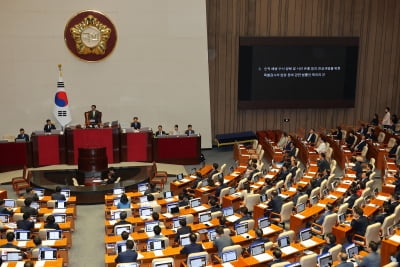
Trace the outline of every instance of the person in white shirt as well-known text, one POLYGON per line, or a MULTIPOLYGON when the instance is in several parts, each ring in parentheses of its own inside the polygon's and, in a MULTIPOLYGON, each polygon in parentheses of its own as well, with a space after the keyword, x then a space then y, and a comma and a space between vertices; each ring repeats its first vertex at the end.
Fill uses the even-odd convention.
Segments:
POLYGON ((171 135, 180 135, 179 126, 176 124, 175 123, 173 131, 171 131, 171 135))
POLYGON ((325 141, 320 137, 319 136, 317 143, 317 148, 314 150, 318 151, 316 152, 320 154, 322 153, 326 153, 327 149, 327 147, 325 141))
POLYGON ((386 107, 385 110, 385 114, 382 120, 382 124, 384 129, 390 129, 392 126, 392 124, 390 112, 390 108, 388 107, 386 107))

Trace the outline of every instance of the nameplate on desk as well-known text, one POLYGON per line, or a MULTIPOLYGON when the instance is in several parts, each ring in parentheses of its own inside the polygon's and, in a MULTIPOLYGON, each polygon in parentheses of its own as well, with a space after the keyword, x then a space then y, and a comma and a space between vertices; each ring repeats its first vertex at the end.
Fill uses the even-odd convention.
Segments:
POLYGON ((247 166, 245 165, 241 165, 238 167, 243 168, 247 168, 247 166))
POLYGON ((379 206, 375 204, 370 203, 365 206, 367 206, 375 208, 379 207, 379 206))
POLYGON ((275 151, 274 153, 278 154, 282 154, 282 151, 275 151))
POLYGON ((344 153, 350 153, 352 151, 348 150, 344 150, 344 153))
POLYGON ((171 218, 174 216, 170 213, 164 213, 162 214, 164 217, 171 218))
POLYGON ((386 186, 391 187, 395 187, 395 185, 391 184, 386 184, 386 186))
POLYGON ((318 165, 315 163, 311 163, 310 166, 316 167, 318 165))
POLYGON ((333 195, 330 194, 326 197, 332 199, 337 199, 337 197, 333 195))
POLYGON ((317 173, 314 171, 309 171, 308 174, 316 175, 315 174, 317 173))
POLYGON ((389 240, 399 243, 400 243, 400 235, 393 235, 393 236, 389 238, 389 240))
POLYGON ((314 177, 310 175, 305 175, 304 178, 310 178, 310 179, 314 177))
POLYGON ((294 216, 300 219, 302 219, 306 218, 306 217, 300 214, 298 214, 294 215, 294 216))
MULTIPOLYGON (((36 261, 35 265, 33 266, 38 267, 44 267, 46 263, 46 260, 41 260, 43 261, 36 261)), ((20 266, 22 267, 23 265, 17 265, 20 263, 18 262, 16 266, 16 267, 20 267, 20 266)), ((22 263, 24 263, 23 261, 22 263)))

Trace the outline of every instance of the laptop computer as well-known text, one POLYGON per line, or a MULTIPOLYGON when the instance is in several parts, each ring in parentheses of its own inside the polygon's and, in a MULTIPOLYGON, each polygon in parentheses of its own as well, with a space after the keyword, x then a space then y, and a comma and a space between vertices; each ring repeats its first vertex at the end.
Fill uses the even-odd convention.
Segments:
POLYGON ((296 208, 297 213, 300 213, 304 211, 306 207, 306 204, 305 203, 301 203, 297 205, 296 208))
POLYGON ((140 267, 138 263, 120 263, 116 265, 118 266, 116 267, 140 267))
POLYGON ((62 214, 57 213, 53 214, 56 223, 65 223, 67 221, 67 217, 66 214, 62 214))
POLYGON ((168 203, 166 207, 167 207, 167 212, 172 214, 179 213, 179 203, 177 202, 173 202, 175 203, 168 203))
POLYGON ((266 202, 267 200, 267 195, 266 194, 262 194, 261 196, 260 194, 260 201, 262 202, 266 202))
POLYGON ((138 184, 138 192, 145 192, 148 188, 148 183, 142 183, 138 184))
POLYGON ((67 202, 64 200, 57 200, 55 203, 55 208, 58 209, 64 209, 68 208, 66 206, 67 202))
POLYGON ((198 214, 198 219, 199 223, 205 223, 211 221, 212 217, 211 215, 211 211, 205 211, 207 212, 202 212, 198 214))
POLYGON ((151 207, 140 207, 139 210, 139 215, 142 217, 146 217, 151 216, 151 215, 153 212, 153 208, 151 207))
POLYGON ((32 202, 30 205, 30 207, 36 209, 36 210, 40 208, 40 204, 37 202, 32 202))
POLYGON ((183 173, 179 173, 178 175, 177 173, 176 180, 180 181, 180 180, 184 179, 184 177, 183 173))
POLYGON ((325 197, 329 195, 329 191, 326 187, 324 190, 323 188, 323 196, 325 197))
POLYGON ((8 214, 0 214, 0 221, 3 223, 9 223, 9 219, 10 215, 8 214))
POLYGON ((311 205, 316 205, 318 203, 319 199, 318 195, 316 195, 312 197, 310 201, 311 205))
POLYGON ((393 235, 395 234, 394 225, 387 227, 386 232, 386 234, 388 237, 393 235))
POLYGON ((234 213, 233 207, 231 206, 227 207, 222 209, 224 217, 228 217, 233 215, 234 213))
POLYGON ((248 222, 242 222, 235 225, 235 230, 237 235, 244 234, 248 232, 248 222))
POLYGON ((120 219, 120 213, 123 211, 121 210, 110 210, 111 220, 116 220, 120 219))
POLYGON ((64 195, 67 200, 69 197, 70 197, 71 193, 70 189, 63 188, 60 193, 64 195))
POLYGON ((200 256, 195 256, 189 257, 187 261, 191 267, 203 267, 207 266, 207 257, 206 255, 202 255, 200 256))
POLYGON ((15 235, 15 239, 18 241, 26 241, 30 240, 30 231, 28 230, 23 230, 18 229, 14 230, 15 235))
POLYGON ((208 236, 209 241, 214 241, 216 238, 216 231, 213 227, 213 229, 209 229, 207 234, 208 236))
POLYGON ((22 256, 21 252, 17 251, 8 251, 4 252, 6 253, 4 259, 2 254, 2 257, 3 261, 17 261, 22 260, 22 256))
POLYGON ((126 251, 126 241, 124 240, 122 241, 120 241, 116 242, 115 249, 116 253, 118 254, 122 252, 126 251))
POLYGON ((299 234, 300 238, 300 240, 301 242, 311 239, 313 235, 312 234, 311 228, 308 228, 301 230, 299 234))
POLYGON ((196 198, 189 200, 190 206, 192 208, 194 208, 202 205, 201 200, 200 198, 196 198))
POLYGON ((281 248, 281 249, 285 247, 290 246, 290 241, 289 236, 283 236, 277 239, 277 240, 279 248, 281 248))
POLYGON ((167 191, 163 193, 165 199, 173 198, 173 193, 171 191, 167 191))
POLYGON ((301 262, 294 262, 296 263, 291 263, 284 266, 285 267, 302 267, 300 263, 301 262))
POLYGON ((115 188, 113 188, 113 195, 120 195, 124 193, 125 193, 125 188, 119 187, 115 188))
POLYGON ((139 197, 139 201, 140 203, 144 203, 148 202, 148 199, 146 195, 145 196, 141 196, 139 197))
POLYGON ((39 251, 38 260, 56 260, 57 258, 57 249, 55 248, 40 248, 39 251))
POLYGON ((218 179, 222 179, 224 176, 225 175, 221 172, 219 173, 218 174, 218 179))
POLYGON ((154 227, 157 225, 159 225, 159 221, 152 221, 148 222, 145 222, 145 232, 153 232, 154 227))
POLYGON ((117 206, 120 201, 120 197, 117 197, 113 198, 113 206, 117 206))
POLYGON ((259 228, 263 229, 264 228, 269 227, 271 223, 270 224, 269 217, 262 217, 264 218, 259 218, 258 220, 258 224, 259 228))
POLYGON ((174 266, 174 262, 172 260, 169 260, 165 261, 153 263, 155 264, 152 266, 157 267, 172 267, 174 266))
POLYGON ((156 239, 149 239, 147 242, 147 251, 150 251, 161 250, 165 249, 165 242, 164 240, 156 239))
POLYGON ((16 204, 16 200, 14 199, 4 199, 4 207, 9 208, 15 208, 16 204))
POLYGON ((224 263, 234 261, 238 260, 237 259, 237 255, 235 250, 230 250, 232 251, 227 251, 222 253, 222 262, 224 263))
POLYGON ((190 239, 189 235, 190 237, 190 233, 188 234, 180 235, 179 240, 180 245, 182 246, 189 245, 191 243, 190 239))
POLYGON ((338 214, 338 224, 350 224, 350 222, 346 222, 346 217, 345 213, 340 213, 342 214, 338 214))
POLYGON ((265 249, 264 242, 259 242, 261 243, 252 244, 250 247, 250 252, 251 256, 255 256, 260 254, 265 253, 265 249))
POLYGON ((62 238, 62 230, 47 230, 46 232, 46 236, 47 240, 61 240, 62 238))
POLYGON ((236 191, 237 190, 233 187, 230 187, 229 190, 229 195, 231 195, 235 193, 236 191))
POLYGON ((172 225, 173 229, 176 229, 181 227, 180 223, 180 219, 181 221, 182 219, 186 221, 186 217, 185 216, 182 216, 178 217, 174 217, 172 220, 172 225))
POLYGON ((324 253, 326 254, 319 255, 317 258, 317 262, 319 267, 328 267, 332 266, 333 263, 332 256, 330 253, 324 253))
POLYGON ((345 250, 348 256, 348 258, 352 258, 353 256, 358 254, 359 253, 358 249, 358 245, 357 247, 354 243, 352 244, 347 247, 346 248, 345 250))
POLYGON ((129 233, 131 232, 132 227, 131 227, 128 225, 119 225, 115 226, 115 235, 119 235, 118 236, 122 234, 125 231, 129 233))
POLYGON ((39 198, 39 199, 43 198, 45 194, 45 190, 42 188, 33 188, 33 191, 36 193, 39 198))

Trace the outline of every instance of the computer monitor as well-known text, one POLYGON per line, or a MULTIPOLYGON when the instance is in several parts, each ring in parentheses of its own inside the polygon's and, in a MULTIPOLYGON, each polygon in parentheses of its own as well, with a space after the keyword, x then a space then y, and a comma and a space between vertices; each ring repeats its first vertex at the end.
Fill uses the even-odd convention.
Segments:
POLYGON ((143 192, 147 190, 148 188, 148 183, 141 183, 139 184, 138 185, 138 192, 143 192))
POLYGON ((256 183, 258 182, 260 177, 258 176, 260 175, 254 175, 253 178, 253 182, 256 183))
POLYGON ((31 208, 38 209, 40 208, 40 204, 37 202, 32 202, 30 205, 31 208))
POLYGON ((377 197, 377 196, 379 193, 379 189, 377 188, 375 188, 373 192, 374 192, 375 197, 377 197))
POLYGON ((178 202, 174 202, 172 203, 168 203, 166 207, 167 207, 167 212, 172 214, 179 213, 179 204, 178 202))
POLYGON ((237 234, 238 235, 243 234, 248 232, 248 222, 242 222, 235 225, 235 230, 237 234))
POLYGON ((153 212, 153 208, 151 207, 140 207, 139 210, 139 214, 141 217, 150 216, 151 216, 152 212, 153 212))
POLYGON ((318 203, 319 199, 318 195, 316 195, 312 197, 310 201, 311 205, 316 205, 318 203))
POLYGON ((113 194, 116 195, 120 195, 124 193, 125 193, 125 188, 121 187, 116 187, 118 188, 113 188, 113 194))
POLYGON ((65 223, 67 221, 67 217, 66 214, 54 213, 56 214, 51 214, 54 216, 56 224, 57 223, 65 223))
POLYGON ((178 180, 179 181, 183 179, 184 177, 183 173, 179 173, 178 175, 177 173, 176 180, 178 180))
POLYGON ((15 235, 15 239, 18 241, 26 241, 30 240, 30 231, 28 230, 21 230, 18 229, 14 230, 15 235))
POLYGON ((64 195, 67 200, 69 197, 70 197, 71 193, 70 189, 63 188, 60 193, 64 195))
POLYGON ((205 187, 203 186, 208 186, 208 181, 209 180, 206 179, 202 180, 202 186, 205 187))
POLYGON ((165 242, 164 240, 156 239, 149 239, 147 242, 147 251, 152 251, 165 249, 165 242))
POLYGON ((197 207, 202 205, 201 200, 201 198, 196 198, 189 200, 190 202, 190 207, 193 208, 197 207))
POLYGON ((139 201, 140 203, 144 203, 148 202, 148 199, 146 194, 145 196, 141 196, 139 197, 139 201))
POLYGON ((326 187, 324 190, 323 188, 323 196, 325 196, 325 197, 329 195, 329 191, 326 187))
POLYGON ((154 227, 157 225, 159 225, 159 221, 152 221, 148 222, 145 222, 145 232, 153 232, 154 227))
POLYGON ((62 238, 62 230, 47 230, 46 234, 47 240, 61 240, 62 238))
POLYGON ((8 214, 0 214, 0 221, 3 223, 9 223, 9 219, 10 215, 8 214))
POLYGON ((11 208, 15 208, 16 204, 16 200, 14 199, 4 199, 4 207, 11 208))
POLYGON ((222 209, 223 213, 224 216, 226 217, 230 216, 234 214, 234 211, 232 206, 227 207, 222 209))
POLYGON ((277 239, 277 240, 279 248, 283 248, 290 245, 290 241, 289 236, 283 236, 277 239))
POLYGON ((115 245, 116 250, 117 255, 118 254, 122 252, 126 251, 126 241, 124 240, 125 241, 120 241, 116 242, 116 247, 115 245))
POLYGON ((117 267, 139 267, 139 264, 137 263, 121 263, 117 264, 117 267))
POLYGON ((312 238, 312 233, 311 228, 308 228, 301 230, 299 234, 300 235, 300 239, 301 241, 305 241, 312 238))
POLYGON ((115 226, 115 235, 119 236, 125 231, 129 233, 130 233, 132 228, 131 227, 130 225, 124 225, 123 224, 115 226))
POLYGON ((229 190, 229 195, 231 195, 235 193, 236 191, 237 190, 233 187, 230 187, 229 190))
POLYGON ((180 220, 185 220, 186 222, 186 218, 185 216, 181 216, 179 217, 174 217, 172 220, 172 224, 174 229, 182 227, 181 226, 180 224, 180 220))
POLYGON ((238 260, 237 259, 237 255, 235 250, 230 250, 232 251, 227 251, 222 253, 222 262, 224 263, 234 261, 238 260))
POLYGON ((179 240, 180 238, 180 242, 179 242, 181 246, 189 245, 191 243, 190 238, 190 233, 188 234, 180 235, 179 240))
POLYGON ((9 261, 18 261, 22 259, 22 255, 21 252, 17 251, 7 251, 6 254, 6 259, 4 260, 9 261))
POLYGON ((164 194, 164 198, 166 199, 171 198, 173 197, 173 193, 171 191, 167 191, 162 194, 164 194))
POLYGON ((157 267, 173 267, 174 265, 173 261, 170 260, 168 261, 157 262, 152 266, 157 267))
POLYGON ((346 252, 348 256, 348 258, 352 258, 353 256, 358 254, 358 245, 357 247, 354 243, 352 244, 347 247, 346 248, 346 252))
POLYGON ((211 215, 211 211, 205 211, 207 212, 202 212, 198 214, 198 219, 199 223, 204 223, 210 221, 211 221, 212 217, 211 215))
POLYGON ((40 248, 39 251, 38 260, 56 260, 57 258, 57 249, 55 248, 40 248))
POLYGON ((259 242, 261 243, 257 243, 250 246, 250 252, 252 256, 255 256, 260 254, 265 253, 265 249, 264 242, 259 242))
POLYGON ((203 255, 199 256, 193 256, 188 258, 187 262, 188 262, 190 267, 203 267, 207 266, 207 257, 206 255, 203 255))
POLYGON ((291 263, 284 266, 285 267, 302 267, 300 263, 301 262, 294 262, 296 263, 291 263))
POLYGON ((260 201, 262 202, 266 202, 267 200, 267 195, 266 194, 262 194, 261 196, 260 194, 260 201))
POLYGON ((216 238, 216 231, 213 227, 213 229, 209 229, 208 231, 208 235, 207 233, 209 241, 214 241, 216 238))
POLYGON ((55 208, 58 209, 64 209, 68 208, 66 206, 67 202, 64 200, 57 200, 55 203, 55 208))
POLYGON ((264 218, 259 218, 258 220, 258 224, 259 228, 263 229, 264 228, 269 227, 271 223, 270 224, 269 217, 262 217, 264 218))
POLYGON ((390 225, 392 226, 387 227, 386 231, 386 235, 388 236, 392 236, 395 232, 394 227, 394 225, 390 225))
POLYGON ((40 198, 44 197, 45 191, 43 188, 33 188, 34 192, 36 193, 39 198, 40 198))
POLYGON ((345 214, 343 213, 339 214, 338 215, 338 222, 339 224, 343 224, 345 221, 345 214))
POLYGON ((117 206, 120 201, 120 197, 117 197, 113 198, 113 206, 117 206))
POLYGON ((317 258, 318 266, 321 267, 328 267, 332 266, 333 263, 332 256, 330 253, 324 253, 326 254, 319 255, 317 258))
POLYGON ((296 208, 297 213, 300 213, 304 211, 306 206, 306 204, 305 203, 301 203, 297 205, 296 208))

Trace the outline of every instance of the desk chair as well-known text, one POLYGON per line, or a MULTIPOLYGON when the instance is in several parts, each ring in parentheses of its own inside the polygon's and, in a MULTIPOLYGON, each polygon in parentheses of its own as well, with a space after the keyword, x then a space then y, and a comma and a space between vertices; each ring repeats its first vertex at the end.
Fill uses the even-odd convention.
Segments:
POLYGON ((254 225, 255 223, 254 219, 247 219, 249 220, 245 220, 240 223, 248 223, 248 229, 249 231, 254 229, 254 225))
POLYGON ((387 230, 388 228, 389 227, 394 225, 395 215, 396 214, 391 214, 391 215, 386 217, 384 220, 380 230, 380 234, 381 238, 388 236, 387 230))
POLYGON ((260 194, 248 194, 246 198, 245 205, 246 208, 247 206, 248 212, 252 213, 254 209, 254 206, 260 203, 260 194))
POLYGON ((166 171, 158 171, 157 169, 157 165, 155 161, 153 161, 152 165, 149 172, 149 183, 153 183, 159 186, 160 190, 163 191, 165 183, 167 182, 168 174, 166 171))
POLYGON ((13 221, 16 222, 20 220, 23 220, 23 213, 14 213, 13 216, 13 221))
MULTIPOLYGON (((89 119, 89 112, 87 111, 88 112, 84 112, 85 122, 85 126, 88 127, 91 125, 92 125, 92 124, 89 119)), ((98 128, 101 125, 102 121, 102 112, 98 111, 99 115, 99 122, 97 124, 98 128)))
POLYGON ((371 180, 366 183, 366 188, 369 188, 372 192, 374 189, 374 180, 371 180))
POLYGON ((378 143, 383 143, 385 139, 385 134, 382 130, 379 134, 377 139, 378 143))
POLYGON ((12 180, 12 182, 13 188, 17 195, 19 195, 23 192, 20 191, 27 190, 25 189, 31 186, 31 184, 30 183, 32 175, 31 171, 26 172, 25 167, 24 167, 22 179, 20 178, 22 177, 15 177, 18 179, 12 180))
MULTIPOLYGON (((241 256, 242 252, 242 246, 240 245, 232 245, 230 246, 224 247, 221 252, 222 253, 229 251, 235 251, 237 259, 241 256)), ((221 262, 222 264, 222 260, 221 257, 220 259, 218 255, 214 255, 214 256, 220 264, 221 262)))
POLYGON ((185 214, 187 215, 183 215, 180 217, 185 217, 186 219, 186 221, 187 225, 192 224, 193 224, 194 220, 194 215, 192 214, 185 214))
POLYGON ((294 205, 292 201, 283 204, 280 214, 272 212, 270 214, 270 221, 278 223, 283 225, 284 227, 286 222, 290 221, 291 213, 292 215, 292 210, 294 205))
POLYGON ((294 230, 287 230, 289 231, 285 231, 281 233, 278 235, 278 239, 282 237, 287 236, 289 237, 289 241, 292 243, 293 242, 295 242, 295 234, 294 230))
POLYGON ((383 266, 384 267, 398 267, 398 263, 396 262, 392 262, 390 263, 389 263, 383 266))
POLYGON ((362 207, 365 203, 365 201, 363 197, 360 197, 356 199, 354 203, 353 208, 357 206, 361 208, 362 208, 362 207))
POLYGON ((396 205, 398 206, 396 207, 394 212, 395 216, 394 220, 394 224, 398 224, 400 220, 400 205, 396 205))
POLYGON ((16 188, 18 184, 19 184, 23 185, 22 184, 26 183, 27 167, 28 166, 24 166, 22 171, 22 175, 19 177, 15 177, 11 179, 12 185, 12 186, 15 192, 18 189, 16 188))
POLYGON ((348 203, 344 203, 340 205, 338 209, 337 214, 346 214, 348 209, 349 205, 348 203))
POLYGON ((342 246, 341 244, 337 244, 337 245, 329 249, 328 252, 332 255, 332 259, 337 259, 339 252, 342 251, 342 246))
POLYGON ((297 201, 296 206, 303 203, 306 204, 307 204, 308 196, 309 195, 305 194, 301 196, 297 199, 297 201))
POLYGON ((220 169, 220 173, 224 173, 225 170, 227 165, 225 162, 221 167, 220 169))
POLYGON ((323 196, 324 195, 323 192, 327 187, 327 180, 323 180, 321 183, 320 188, 320 196, 323 196))
POLYGON ((285 262, 276 263, 270 266, 273 267, 284 267, 289 264, 291 263, 288 261, 283 261, 285 262))
POLYGON ((190 264, 190 260, 191 258, 195 258, 201 256, 206 256, 206 259, 207 263, 210 262, 210 258, 209 254, 205 251, 201 252, 193 253, 188 254, 187 261, 187 263, 183 262, 182 263, 183 266, 192 267, 196 267, 198 266, 193 266, 190 264))
POLYGON ((369 241, 374 241, 378 243, 381 241, 380 236, 380 232, 381 224, 379 223, 376 223, 369 225, 366 230, 365 236, 357 235, 359 234, 354 234, 353 239, 352 241, 357 245, 365 247, 371 242, 369 241))
POLYGON ((269 241, 271 242, 264 243, 264 245, 265 251, 270 250, 272 248, 273 244, 273 242, 269 241))
POLYGON ((172 267, 176 266, 174 264, 174 259, 171 257, 167 257, 165 258, 157 258, 152 260, 152 262, 151 266, 154 267, 159 263, 164 262, 171 264, 172 265, 168 265, 172 267))
POLYGON ((301 266, 317 266, 317 254, 314 253, 310 255, 303 256, 300 258, 300 262, 301 266))
POLYGON ((320 187, 317 187, 313 189, 312 190, 310 194, 309 200, 310 200, 315 196, 319 195, 320 189, 320 187))
POLYGON ((219 204, 222 205, 223 199, 223 197, 229 194, 229 192, 230 188, 228 186, 227 188, 223 188, 220 192, 219 199, 219 204))
POLYGON ((364 189, 361 195, 362 198, 365 199, 371 195, 371 189, 368 187, 365 188, 367 189, 364 189))
POLYGON ((18 198, 17 200, 16 198, 16 206, 19 207, 24 207, 25 206, 24 201, 26 200, 22 198, 18 198))
POLYGON ((222 211, 214 211, 216 212, 212 212, 211 215, 212 219, 222 217, 223 215, 222 211))
POLYGON ((332 232, 332 229, 334 225, 335 227, 337 220, 337 213, 333 213, 333 214, 328 215, 325 217, 323 222, 322 225, 316 224, 317 223, 312 223, 311 229, 314 234, 318 234, 319 235, 324 236, 327 234, 332 232), (312 226, 316 226, 318 228, 316 228, 312 226))

